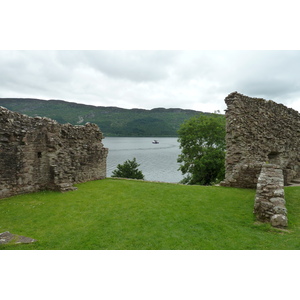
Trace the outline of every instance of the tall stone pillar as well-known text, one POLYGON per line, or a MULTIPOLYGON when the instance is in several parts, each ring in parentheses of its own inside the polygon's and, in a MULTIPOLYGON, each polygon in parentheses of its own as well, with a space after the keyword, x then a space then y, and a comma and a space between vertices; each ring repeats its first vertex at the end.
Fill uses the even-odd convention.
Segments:
POLYGON ((272 226, 277 227, 286 227, 288 222, 287 215, 287 210, 285 206, 284 191, 284 181, 283 172, 281 168, 277 165, 273 164, 264 164, 262 167, 261 172, 258 179, 255 202, 254 207, 254 212, 258 220, 264 222, 270 222, 272 226))

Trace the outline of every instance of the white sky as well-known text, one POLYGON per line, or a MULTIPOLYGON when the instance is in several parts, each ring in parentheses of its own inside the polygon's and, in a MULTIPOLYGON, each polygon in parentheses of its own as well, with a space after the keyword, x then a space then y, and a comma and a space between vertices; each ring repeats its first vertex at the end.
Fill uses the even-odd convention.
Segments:
POLYGON ((7 51, 1 50, 0 55, 0 97, 28 97, 46 99, 58 99, 99 106, 117 106, 125 108, 147 108, 164 107, 168 108, 175 107, 206 111, 225 110, 224 98, 231 92, 236 91, 254 97, 260 97, 282 103, 300 111, 300 51, 206 51, 202 50, 192 51, 126 51, 122 50, 114 51, 7 51))
POLYGON ((29 1, 37 10, 29 11, 27 2, 11 0, 6 9, 14 13, 14 22, 5 12, 1 21, 5 27, 0 57, 0 97, 13 97, 49 99, 57 99, 99 106, 116 106, 126 108, 144 108, 149 109, 157 107, 184 108, 210 112, 227 109, 223 99, 230 93, 236 91, 252 97, 260 97, 273 100, 300 111, 300 51, 290 51, 289 49, 299 49, 295 43, 297 30, 292 30, 297 14, 288 4, 284 7, 279 3, 272 2, 272 11, 269 4, 258 0, 259 8, 255 7, 256 2, 245 2, 231 1, 225 2, 213 0, 206 4, 188 0, 183 6, 181 1, 164 1, 156 2, 126 1, 122 2, 113 0, 106 4, 88 0, 83 7, 80 2, 73 2, 72 9, 66 1, 53 1, 47 6, 41 5, 41 1, 29 1), (235 10, 229 10, 230 4, 234 5, 235 10), (269 15, 268 23, 264 16, 269 15))

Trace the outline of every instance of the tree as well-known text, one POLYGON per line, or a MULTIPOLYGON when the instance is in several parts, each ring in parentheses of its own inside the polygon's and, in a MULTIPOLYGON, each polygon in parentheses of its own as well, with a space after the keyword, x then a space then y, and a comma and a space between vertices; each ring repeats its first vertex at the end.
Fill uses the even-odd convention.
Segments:
POLYGON ((112 176, 113 177, 127 178, 136 179, 144 179, 144 176, 141 171, 137 169, 137 168, 141 165, 136 162, 136 158, 133 158, 133 160, 129 160, 125 161, 123 165, 119 164, 117 165, 117 169, 113 171, 112 176))
POLYGON ((183 179, 182 183, 189 184, 195 184, 208 185, 223 180, 225 176, 225 119, 223 115, 206 115, 202 114, 192 118, 183 123, 178 131, 181 153, 178 158, 178 162, 181 163, 179 170, 181 170, 182 174, 187 176, 183 179))

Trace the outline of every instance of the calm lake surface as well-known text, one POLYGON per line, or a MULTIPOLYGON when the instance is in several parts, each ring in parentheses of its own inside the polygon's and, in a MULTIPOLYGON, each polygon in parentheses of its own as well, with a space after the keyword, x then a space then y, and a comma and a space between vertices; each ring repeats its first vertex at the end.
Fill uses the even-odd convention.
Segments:
POLYGON ((105 147, 109 148, 109 151, 107 161, 107 177, 111 177, 112 173, 117 167, 118 164, 123 164, 126 160, 136 158, 138 164, 141 164, 138 168, 145 175, 145 180, 152 181, 158 181, 176 183, 183 179, 182 172, 178 171, 179 165, 177 161, 178 156, 181 152, 176 138, 156 138, 159 142, 159 144, 152 144, 153 138, 125 137, 107 137, 102 141, 105 147))

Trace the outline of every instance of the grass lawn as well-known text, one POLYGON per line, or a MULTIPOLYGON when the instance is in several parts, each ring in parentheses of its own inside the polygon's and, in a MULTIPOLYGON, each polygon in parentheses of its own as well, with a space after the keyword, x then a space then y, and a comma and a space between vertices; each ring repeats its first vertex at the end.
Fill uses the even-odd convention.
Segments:
POLYGON ((0 200, 0 232, 9 231, 14 234, 26 236, 39 240, 33 244, 11 245, 0 245, 0 249, 46 249, 51 250, 58 249, 62 250, 67 249, 114 249, 118 250, 133 249, 209 249, 300 249, 300 203, 299 199, 300 187, 289 187, 285 188, 289 222, 289 227, 285 231, 272 228, 269 224, 256 223, 252 213, 254 204, 255 190, 219 187, 188 186, 130 180, 112 179, 98 180, 77 185, 78 191, 63 193, 49 191, 16 196, 0 200))

